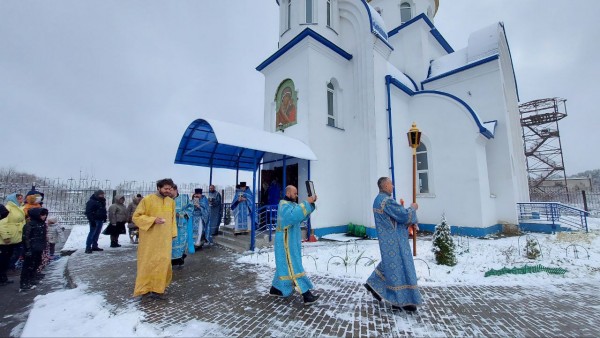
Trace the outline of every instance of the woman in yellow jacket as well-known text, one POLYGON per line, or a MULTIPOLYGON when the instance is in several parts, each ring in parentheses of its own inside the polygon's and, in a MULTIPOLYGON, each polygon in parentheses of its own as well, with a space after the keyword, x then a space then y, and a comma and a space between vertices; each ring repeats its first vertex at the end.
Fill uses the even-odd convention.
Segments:
POLYGON ((0 286, 2 286, 14 282, 7 279, 7 272, 10 260, 14 250, 22 240, 22 232, 25 221, 25 214, 21 206, 24 197, 20 194, 13 193, 6 198, 6 203, 5 205, 9 212, 8 216, 0 221, 0 286))

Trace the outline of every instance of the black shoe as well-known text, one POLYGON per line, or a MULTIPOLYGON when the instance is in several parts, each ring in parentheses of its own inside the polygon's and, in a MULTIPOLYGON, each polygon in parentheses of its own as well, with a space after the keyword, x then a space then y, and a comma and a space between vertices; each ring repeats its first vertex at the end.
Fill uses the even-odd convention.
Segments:
POLYGON ((392 307, 392 310, 402 311, 403 309, 402 307, 394 305, 390 306, 392 307))
POLYGON ((283 297, 283 293, 278 289, 272 286, 271 287, 269 293, 270 296, 277 297, 283 297))
POLYGON ((93 251, 105 251, 101 248, 97 247, 90 249, 93 251))
POLYGON ((14 281, 12 280, 5 280, 0 282, 0 286, 2 286, 14 283, 14 281))
POLYGON ((373 296, 377 301, 381 301, 382 299, 371 287, 369 284, 365 283, 364 286, 373 296))
POLYGON ((320 296, 316 295, 313 295, 310 291, 310 290, 302 294, 304 302, 305 307, 306 306, 314 304, 320 296))
POLYGON ((417 307, 414 305, 405 305, 407 306, 403 306, 402 309, 407 312, 415 312, 417 311, 417 307))
POLYGON ((151 292, 150 296, 152 299, 161 300, 166 300, 166 296, 163 294, 159 293, 151 292))
POLYGON ((85 252, 86 254, 90 254, 93 253, 92 249, 86 249, 85 252))

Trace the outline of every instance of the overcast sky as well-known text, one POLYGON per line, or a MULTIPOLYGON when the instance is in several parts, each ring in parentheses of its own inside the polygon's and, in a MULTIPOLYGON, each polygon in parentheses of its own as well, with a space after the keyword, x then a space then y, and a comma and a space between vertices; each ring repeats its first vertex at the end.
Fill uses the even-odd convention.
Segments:
MULTIPOLYGON (((50 1, 0 0, 0 167, 11 167, 46 177, 77 178, 80 172, 117 183, 125 180, 148 181, 170 176, 177 182, 208 182, 208 169, 173 164, 175 153, 184 130, 196 118, 209 117, 262 128, 264 77, 253 68, 276 50, 278 39, 278 6, 274 0, 200 1, 156 1, 60 0, 50 1)), ((600 72, 598 44, 600 1, 515 0, 505 1, 441 0, 434 24, 455 50, 465 47, 470 33, 498 21, 505 23, 522 102, 554 96, 566 98, 569 116, 560 123, 567 175, 599 167, 600 123, 599 103, 594 101, 600 72)), ((217 184, 232 184, 236 172, 228 171, 214 176, 217 184)))

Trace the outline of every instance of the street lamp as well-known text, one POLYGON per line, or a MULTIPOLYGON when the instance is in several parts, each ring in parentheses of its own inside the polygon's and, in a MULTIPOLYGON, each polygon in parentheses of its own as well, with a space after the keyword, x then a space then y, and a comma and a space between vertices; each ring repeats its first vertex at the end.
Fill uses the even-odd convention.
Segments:
MULTIPOLYGON (((416 162, 417 164, 416 155, 416 151, 420 144, 421 133, 417 127, 415 122, 413 122, 412 126, 407 134, 409 146, 412 148, 412 158, 413 188, 413 203, 416 203, 416 162)), ((412 233, 413 241, 413 256, 416 256, 416 236, 417 238, 416 224, 411 224, 412 233)))

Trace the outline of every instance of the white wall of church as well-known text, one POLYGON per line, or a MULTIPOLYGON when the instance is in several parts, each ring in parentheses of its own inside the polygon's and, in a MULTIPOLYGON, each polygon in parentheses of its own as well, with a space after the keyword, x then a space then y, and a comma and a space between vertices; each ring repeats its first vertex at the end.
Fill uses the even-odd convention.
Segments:
POLYGON ((514 179, 525 171, 514 164, 514 158, 523 155, 522 142, 519 134, 514 132, 514 120, 518 121, 519 116, 513 112, 510 116, 507 106, 507 99, 504 95, 504 88, 498 60, 494 60, 482 65, 442 79, 425 84, 425 89, 440 90, 454 95, 462 99, 474 109, 480 117, 482 122, 494 120, 498 121, 494 137, 486 146, 488 157, 488 166, 490 181, 490 193, 493 197, 496 205, 497 223, 505 223, 518 224, 518 219, 516 203, 521 201, 523 187, 514 179), (514 144, 521 145, 516 153, 514 144))

